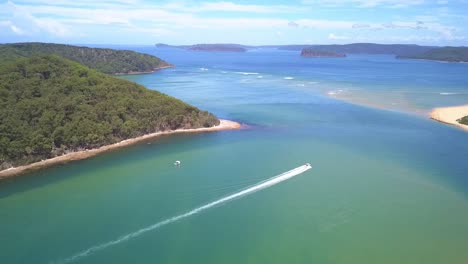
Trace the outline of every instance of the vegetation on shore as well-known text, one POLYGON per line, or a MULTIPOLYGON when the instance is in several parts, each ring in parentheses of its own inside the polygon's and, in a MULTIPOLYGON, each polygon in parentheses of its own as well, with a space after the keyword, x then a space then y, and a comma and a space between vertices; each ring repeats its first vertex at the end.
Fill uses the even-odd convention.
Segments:
POLYGON ((6 44, 0 45, 0 64, 8 63, 21 58, 27 58, 39 55, 57 55, 64 58, 75 61, 98 71, 109 74, 124 74, 150 72, 160 68, 170 67, 172 65, 156 57, 150 55, 138 53, 133 51, 82 47, 61 44, 39 43, 15 43, 13 44, 6 44))
POLYGON ((467 125, 468 125, 468 116, 466 116, 456 121, 459 122, 460 124, 467 125))
POLYGON ((72 61, 53 55, 45 55, 24 59, 20 59, 8 64, 0 64, 0 169, 5 169, 11 166, 23 165, 74 151, 94 148, 150 133, 172 129, 207 127, 219 124, 219 120, 214 116, 167 95, 147 89, 143 86, 102 73, 72 61))
POLYGON ((468 47, 444 47, 432 49, 426 52, 422 53, 415 54, 403 56, 398 56, 398 58, 407 59, 421 59, 441 61, 454 62, 468 62, 468 47))
POLYGON ((305 48, 311 48, 319 50, 328 52, 332 52, 340 54, 384 54, 403 55, 421 53, 429 50, 435 47, 404 44, 386 44, 364 43, 355 43, 351 44, 346 44, 340 45, 336 44, 332 45, 294 45, 280 46, 279 49, 284 50, 301 50, 305 48))

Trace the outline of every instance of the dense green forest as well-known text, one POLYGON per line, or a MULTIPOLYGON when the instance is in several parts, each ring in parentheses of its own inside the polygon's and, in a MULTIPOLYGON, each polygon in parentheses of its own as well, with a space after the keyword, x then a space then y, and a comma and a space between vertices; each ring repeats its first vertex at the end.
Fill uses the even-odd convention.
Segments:
POLYGON ((20 59, 12 63, 0 65, 0 169, 30 163, 72 151, 98 147, 148 133, 172 129, 206 127, 219 124, 219 120, 210 113, 202 111, 179 100, 128 81, 98 72, 75 62, 52 55, 45 55, 24 59, 20 59))
POLYGON ((457 121, 461 124, 468 125, 468 116, 466 116, 462 118, 458 120, 457 121))
POLYGON ((138 53, 133 51, 82 47, 68 45, 44 43, 15 43, 13 44, 6 44, 0 45, 0 64, 8 63, 21 58, 27 58, 39 55, 55 55, 72 60, 104 73, 111 74, 123 74, 141 72, 150 72, 156 69, 172 66, 170 64, 156 57, 150 55, 138 53))
POLYGON ((435 48, 423 53, 416 54, 405 56, 398 56, 398 58, 420 59, 433 60, 441 61, 456 62, 468 62, 468 47, 443 47, 441 48, 435 48))

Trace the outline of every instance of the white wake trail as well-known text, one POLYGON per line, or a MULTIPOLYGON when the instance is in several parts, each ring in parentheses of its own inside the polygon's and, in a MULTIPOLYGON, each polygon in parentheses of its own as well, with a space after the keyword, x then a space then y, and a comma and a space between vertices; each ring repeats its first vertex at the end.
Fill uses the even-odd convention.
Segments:
POLYGON ((229 201, 255 192, 272 186, 292 178, 312 168, 312 166, 308 163, 301 166, 273 177, 265 181, 259 183, 253 186, 228 196, 222 198, 202 206, 201 206, 183 214, 167 219, 150 226, 141 229, 137 231, 123 236, 117 239, 92 247, 70 257, 60 262, 61 264, 71 263, 79 259, 90 255, 96 252, 117 244, 119 244, 139 236, 145 233, 156 229, 163 226, 182 219, 201 212, 202 211, 229 201))

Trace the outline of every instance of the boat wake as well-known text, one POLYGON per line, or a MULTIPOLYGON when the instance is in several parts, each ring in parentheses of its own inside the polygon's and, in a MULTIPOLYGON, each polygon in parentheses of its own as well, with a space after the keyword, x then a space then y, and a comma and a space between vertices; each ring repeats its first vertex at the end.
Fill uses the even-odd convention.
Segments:
POLYGON ((62 264, 71 263, 117 244, 119 244, 140 236, 143 234, 159 228, 163 226, 196 214, 213 207, 247 195, 275 185, 292 178, 312 168, 312 167, 309 163, 278 175, 233 194, 227 196, 179 215, 162 221, 120 237, 116 239, 90 248, 80 252, 62 261, 56 262, 62 264))

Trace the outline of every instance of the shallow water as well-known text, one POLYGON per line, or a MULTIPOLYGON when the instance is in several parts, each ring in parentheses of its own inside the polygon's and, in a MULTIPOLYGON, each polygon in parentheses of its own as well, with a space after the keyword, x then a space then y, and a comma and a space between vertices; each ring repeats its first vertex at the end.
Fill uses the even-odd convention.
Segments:
POLYGON ((224 118, 236 120, 248 125, 247 129, 200 134, 166 136, 89 159, 58 166, 0 182, 0 263, 60 263, 83 251, 181 214, 308 162, 313 165, 313 169, 280 184, 169 224, 130 240, 110 246, 79 259, 74 263, 343 263, 468 263, 468 176, 468 141, 466 132, 425 119, 413 114, 434 106, 456 104, 466 99, 468 77, 460 72, 467 72, 468 65, 396 60, 388 56, 352 56, 344 60, 334 59, 305 60, 290 52, 271 51, 249 52, 244 54, 191 52, 140 47, 134 49, 159 55, 178 66, 154 74, 123 77, 184 100, 224 118), (374 104, 383 105, 372 98, 377 94, 398 94, 409 77, 417 81, 403 89, 414 92, 405 97, 410 107, 389 111, 350 104, 327 96, 327 92, 352 86, 374 104), (182 160, 182 167, 173 167, 174 160, 182 160), (436 95, 456 91, 458 96, 436 95))

